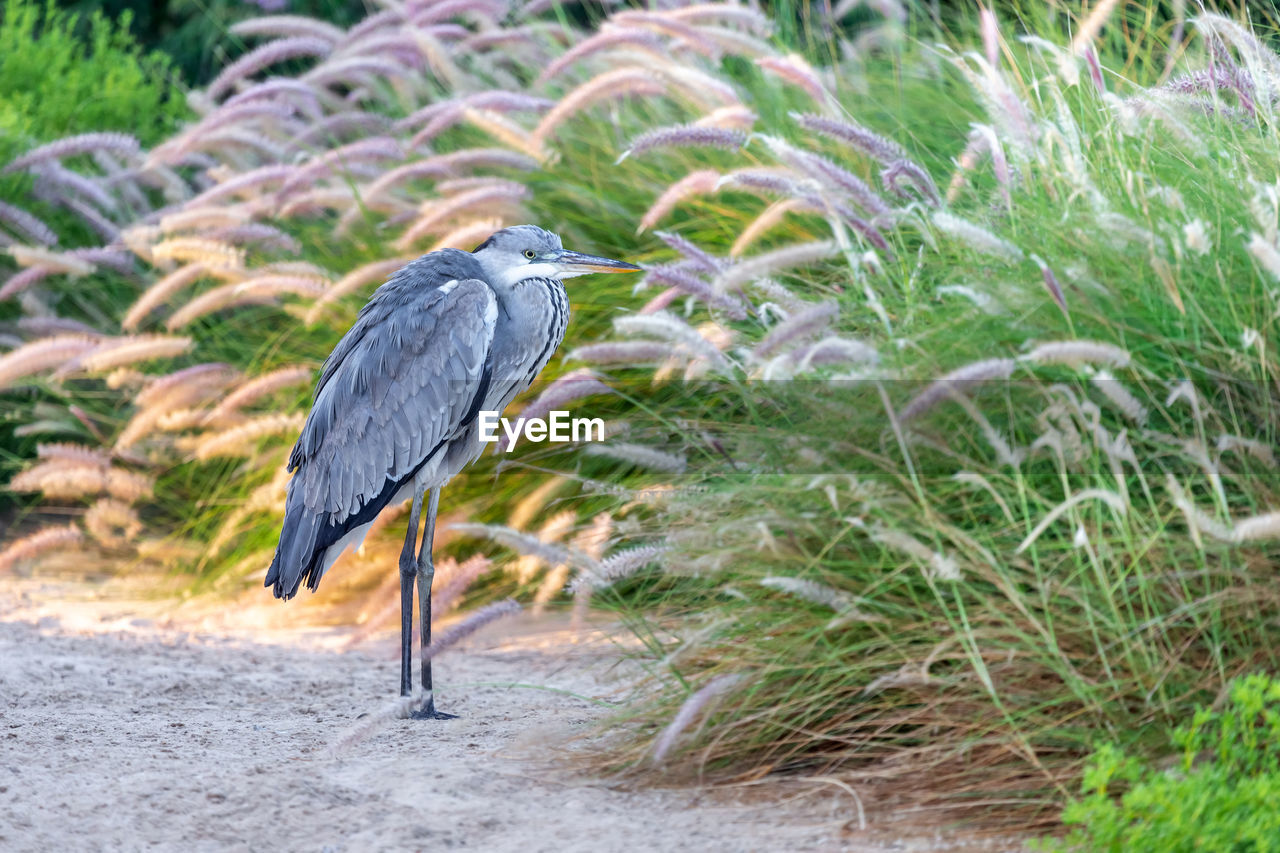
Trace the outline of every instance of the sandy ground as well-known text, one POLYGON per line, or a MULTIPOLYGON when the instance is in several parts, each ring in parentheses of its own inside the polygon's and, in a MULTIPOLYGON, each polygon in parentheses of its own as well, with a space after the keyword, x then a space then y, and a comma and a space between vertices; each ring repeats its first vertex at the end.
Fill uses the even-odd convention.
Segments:
POLYGON ((520 619, 493 627, 437 660, 438 705, 460 718, 443 722, 387 719, 399 674, 395 635, 379 635, 353 651, 339 652, 350 633, 335 629, 247 629, 245 619, 204 632, 200 619, 172 619, 161 604, 103 602, 62 589, 3 580, 0 584, 0 850, 364 850, 591 851, 917 850, 957 848, 938 836, 900 839, 859 831, 854 800, 837 788, 776 786, 733 791, 635 789, 578 771, 572 751, 590 748, 590 733, 618 688, 616 658, 607 643, 584 641, 561 621, 520 619), (371 719, 385 720, 361 737, 346 737, 371 719))

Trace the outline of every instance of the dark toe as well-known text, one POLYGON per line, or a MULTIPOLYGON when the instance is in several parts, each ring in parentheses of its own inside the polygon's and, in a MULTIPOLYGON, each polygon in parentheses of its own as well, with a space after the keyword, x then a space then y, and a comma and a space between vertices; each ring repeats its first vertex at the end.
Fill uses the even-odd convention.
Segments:
POLYGON ((432 704, 425 707, 416 709, 409 714, 409 719, 420 719, 445 720, 456 719, 457 715, 450 714, 437 711, 432 704))

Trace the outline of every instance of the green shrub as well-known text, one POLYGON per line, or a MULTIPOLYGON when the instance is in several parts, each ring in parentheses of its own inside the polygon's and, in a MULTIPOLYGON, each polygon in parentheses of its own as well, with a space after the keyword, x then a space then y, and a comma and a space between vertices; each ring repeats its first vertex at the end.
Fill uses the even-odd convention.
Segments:
POLYGON ((1046 850, 1078 849, 1128 851, 1266 851, 1280 848, 1280 722, 1280 680, 1254 674, 1232 683, 1226 708, 1219 713, 1201 707, 1187 726, 1177 728, 1171 738, 1182 754, 1175 769, 1163 769, 1130 757, 1113 743, 1104 744, 1091 757, 1083 781, 1083 797, 1067 806, 1063 816, 1065 823, 1080 825, 1064 840, 1050 843, 1046 850), (1117 801, 1113 794, 1116 788, 1126 789, 1117 801))
POLYGON ((174 129, 187 111, 182 97, 175 97, 169 82, 170 62, 159 53, 144 55, 128 33, 129 14, 125 13, 117 25, 96 11, 87 18, 84 38, 77 36, 78 16, 61 12, 51 3, 42 8, 28 0, 7 0, 0 12, 0 156, 11 157, 13 149, 81 132, 118 130, 136 135, 144 143, 155 141, 174 129))
POLYGON ((230 27, 237 22, 267 14, 303 13, 345 28, 359 22, 368 12, 367 4, 348 0, 314 0, 305 4, 268 3, 261 5, 250 0, 169 0, 144 4, 131 0, 62 0, 59 5, 72 14, 102 10, 109 18, 128 16, 129 29, 144 50, 161 52, 171 59, 174 69, 188 85, 197 86, 208 83, 221 69, 245 50, 244 40, 229 34, 230 27))

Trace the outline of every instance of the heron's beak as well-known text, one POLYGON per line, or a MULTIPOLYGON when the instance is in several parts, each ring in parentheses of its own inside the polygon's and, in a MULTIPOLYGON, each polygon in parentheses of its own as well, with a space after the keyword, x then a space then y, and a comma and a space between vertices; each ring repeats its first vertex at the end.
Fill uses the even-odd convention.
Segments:
POLYGON ((640 267, 624 262, 604 257, 585 254, 567 250, 559 250, 551 256, 548 261, 558 267, 564 277, 595 273, 619 273, 640 271, 640 267))

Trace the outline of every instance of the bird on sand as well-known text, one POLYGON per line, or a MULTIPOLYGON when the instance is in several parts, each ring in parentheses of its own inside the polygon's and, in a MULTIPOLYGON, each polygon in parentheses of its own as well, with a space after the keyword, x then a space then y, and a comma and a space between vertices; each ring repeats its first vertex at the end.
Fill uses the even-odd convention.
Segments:
POLYGON ((399 564, 401 588, 401 696, 411 694, 411 637, 415 580, 419 597, 423 703, 411 715, 417 718, 450 719, 435 708, 430 660, 425 653, 431 638, 432 543, 441 487, 478 457, 483 447, 478 428, 480 412, 500 412, 540 374, 563 339, 571 310, 563 279, 586 274, 635 272, 641 268, 623 261, 565 250, 558 235, 536 226, 524 225, 500 229, 471 252, 449 249, 436 250, 407 264, 378 288, 323 365, 306 422, 287 462, 291 473, 280 540, 264 581, 277 598, 292 599, 304 582, 314 593, 327 570, 347 547, 358 548, 377 515, 387 507, 413 500, 399 564), (420 548, 417 543, 425 496, 425 530, 420 548))

